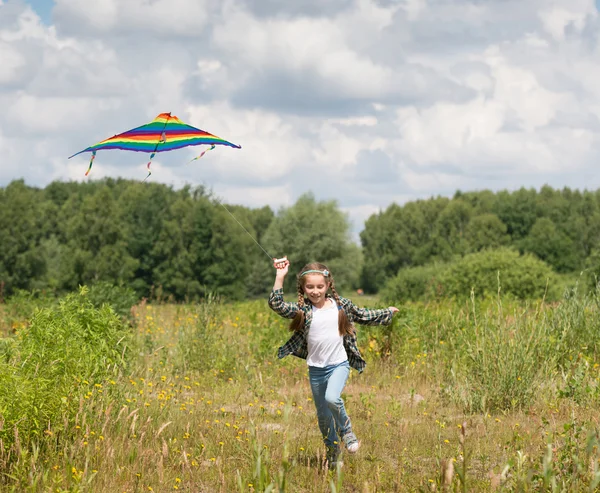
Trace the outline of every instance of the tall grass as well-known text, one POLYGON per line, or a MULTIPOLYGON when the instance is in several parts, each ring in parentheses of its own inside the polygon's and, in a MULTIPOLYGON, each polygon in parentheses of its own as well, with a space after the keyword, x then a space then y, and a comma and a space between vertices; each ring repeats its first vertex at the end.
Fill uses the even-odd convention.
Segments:
POLYGON ((343 456, 345 466, 334 472, 323 467, 324 449, 318 429, 304 362, 292 357, 277 361, 276 350, 289 336, 287 322, 274 315, 263 301, 229 304, 214 298, 193 306, 138 304, 132 313, 133 332, 111 308, 94 306, 84 292, 65 299, 60 305, 38 311, 5 343, 0 364, 0 410, 4 421, 0 451, 0 491, 116 492, 179 491, 210 492, 441 491, 595 491, 599 485, 597 412, 600 359, 598 352, 598 304, 595 296, 568 296, 561 304, 521 303, 500 298, 404 305, 391 327, 359 327, 359 344, 368 364, 364 374, 352 373, 344 394, 354 429, 363 443, 358 456, 343 456))

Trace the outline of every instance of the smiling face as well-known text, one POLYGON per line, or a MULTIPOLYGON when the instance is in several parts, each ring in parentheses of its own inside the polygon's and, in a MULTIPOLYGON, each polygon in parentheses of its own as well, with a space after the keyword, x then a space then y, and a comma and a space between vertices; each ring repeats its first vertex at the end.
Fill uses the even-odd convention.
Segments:
POLYGON ((309 274, 304 277, 304 283, 303 290, 313 305, 314 305, 318 308, 322 307, 326 299, 325 295, 329 287, 329 283, 323 275, 314 273, 316 274, 309 274))

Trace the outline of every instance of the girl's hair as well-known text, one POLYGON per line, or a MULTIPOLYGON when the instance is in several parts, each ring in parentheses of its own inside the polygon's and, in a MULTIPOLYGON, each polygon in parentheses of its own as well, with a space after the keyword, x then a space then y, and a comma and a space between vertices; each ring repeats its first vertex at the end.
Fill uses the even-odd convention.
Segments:
MULTIPOLYGON (((314 270, 319 271, 325 271, 324 275, 326 282, 328 282, 333 296, 339 308, 341 307, 340 297, 336 290, 334 279, 330 271, 324 264, 318 263, 309 263, 301 269, 297 276, 297 285, 298 303, 299 309, 296 314, 290 325, 290 330, 295 332, 303 329, 305 318, 303 308, 307 302, 310 303, 305 297, 304 288, 306 277, 303 273, 314 270)), ((338 328, 340 336, 356 334, 354 328, 343 309, 338 309, 338 328)))

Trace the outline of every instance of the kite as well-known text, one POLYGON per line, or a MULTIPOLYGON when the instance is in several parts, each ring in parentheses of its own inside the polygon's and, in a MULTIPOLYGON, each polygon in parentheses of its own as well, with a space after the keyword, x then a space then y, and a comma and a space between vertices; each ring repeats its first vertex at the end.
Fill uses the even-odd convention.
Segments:
POLYGON ((211 146, 189 162, 199 159, 209 150, 214 149, 216 145, 222 145, 240 149, 241 147, 205 131, 186 124, 170 113, 161 113, 150 123, 119 134, 91 146, 69 157, 69 159, 87 151, 92 153, 88 169, 84 175, 88 177, 98 150, 113 149, 151 153, 147 165, 148 173, 146 180, 151 174, 150 167, 152 160, 158 152, 169 151, 189 146, 204 145, 211 146))

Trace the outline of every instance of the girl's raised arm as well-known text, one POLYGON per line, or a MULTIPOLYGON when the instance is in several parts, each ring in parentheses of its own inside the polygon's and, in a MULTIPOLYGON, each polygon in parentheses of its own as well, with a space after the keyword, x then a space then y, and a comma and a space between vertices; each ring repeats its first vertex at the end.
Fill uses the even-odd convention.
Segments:
POLYGON ((285 302, 283 296, 283 289, 284 281, 289 269, 289 261, 285 257, 283 261, 274 263, 274 265, 277 270, 276 276, 272 291, 269 298, 269 305, 276 313, 285 318, 293 319, 298 310, 298 303, 293 303, 285 302))

